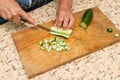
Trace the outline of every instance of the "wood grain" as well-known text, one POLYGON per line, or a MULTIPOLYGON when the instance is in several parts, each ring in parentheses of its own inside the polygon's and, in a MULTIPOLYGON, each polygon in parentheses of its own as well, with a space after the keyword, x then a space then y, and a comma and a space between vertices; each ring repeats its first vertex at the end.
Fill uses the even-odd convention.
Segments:
MULTIPOLYGON (((75 18, 75 24, 72 35, 71 35, 69 39, 66 39, 66 40, 70 45, 70 51, 67 51, 57 52, 53 50, 49 53, 45 50, 44 51, 40 49, 39 45, 39 41, 43 40, 47 38, 48 39, 55 36, 49 34, 49 32, 41 28, 35 27, 24 30, 21 31, 13 34, 12 36, 15 43, 20 56, 26 72, 29 78, 45 72, 52 69, 64 64, 73 60, 89 54, 96 51, 101 49, 114 43, 118 41, 120 41, 120 38, 115 38, 114 35, 116 33, 120 34, 120 32, 110 20, 96 7, 93 8, 94 14, 93 20, 92 22, 89 26, 88 29, 84 30, 83 28, 79 27, 79 23, 83 15, 84 11, 79 12, 74 14, 75 18), (109 27, 113 28, 113 32, 111 33, 106 32, 106 29, 109 27)), ((45 24, 43 24, 49 28, 54 24, 54 21, 52 21, 45 24)))

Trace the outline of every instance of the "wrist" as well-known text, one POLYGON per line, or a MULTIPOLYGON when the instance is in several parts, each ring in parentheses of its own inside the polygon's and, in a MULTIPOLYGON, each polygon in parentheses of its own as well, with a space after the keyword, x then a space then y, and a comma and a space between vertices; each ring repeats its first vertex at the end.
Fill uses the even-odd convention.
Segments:
POLYGON ((59 0, 59 7, 57 8, 61 8, 66 10, 70 10, 71 12, 72 4, 72 0, 59 0))

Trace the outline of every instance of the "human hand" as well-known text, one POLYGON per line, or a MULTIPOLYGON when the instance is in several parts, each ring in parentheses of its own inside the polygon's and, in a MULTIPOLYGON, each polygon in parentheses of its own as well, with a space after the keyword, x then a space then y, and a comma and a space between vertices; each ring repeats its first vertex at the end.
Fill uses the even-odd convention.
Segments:
POLYGON ((66 29, 72 29, 74 26, 74 22, 75 22, 73 14, 71 10, 72 9, 68 7, 64 4, 61 4, 58 9, 57 13, 56 18, 55 26, 62 27, 66 29))
POLYGON ((34 19, 28 14, 24 11, 22 9, 19 5, 15 0, 0 0, 0 16, 4 19, 12 21, 16 23, 16 24, 20 24, 21 22, 21 17, 25 19, 26 20, 28 21, 26 22, 32 23, 30 24, 36 25, 36 23, 34 19))

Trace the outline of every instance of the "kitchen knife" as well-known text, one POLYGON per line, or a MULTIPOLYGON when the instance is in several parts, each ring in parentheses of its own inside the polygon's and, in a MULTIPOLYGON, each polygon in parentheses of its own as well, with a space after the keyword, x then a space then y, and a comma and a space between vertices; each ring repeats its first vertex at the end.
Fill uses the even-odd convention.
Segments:
MULTIPOLYGON (((53 31, 51 30, 45 26, 41 25, 42 24, 37 24, 36 26, 43 29, 47 31, 53 31)), ((21 18, 21 19, 23 22, 24 23, 28 21, 22 17, 21 18)))
POLYGON ((52 30, 43 25, 39 24, 36 26, 38 27, 50 32, 51 30, 52 32, 52 30))

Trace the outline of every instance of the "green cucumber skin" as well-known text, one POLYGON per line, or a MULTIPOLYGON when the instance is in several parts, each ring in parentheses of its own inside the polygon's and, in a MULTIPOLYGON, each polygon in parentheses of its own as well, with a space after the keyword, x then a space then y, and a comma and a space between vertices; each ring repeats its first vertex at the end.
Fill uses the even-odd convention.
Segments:
POLYGON ((111 28, 107 28, 107 32, 112 33, 113 31, 113 29, 111 28))
POLYGON ((85 23, 87 27, 85 28, 89 27, 88 26, 91 22, 93 18, 93 10, 90 8, 86 10, 84 14, 80 23, 80 25, 82 28, 81 23, 81 22, 85 23))

